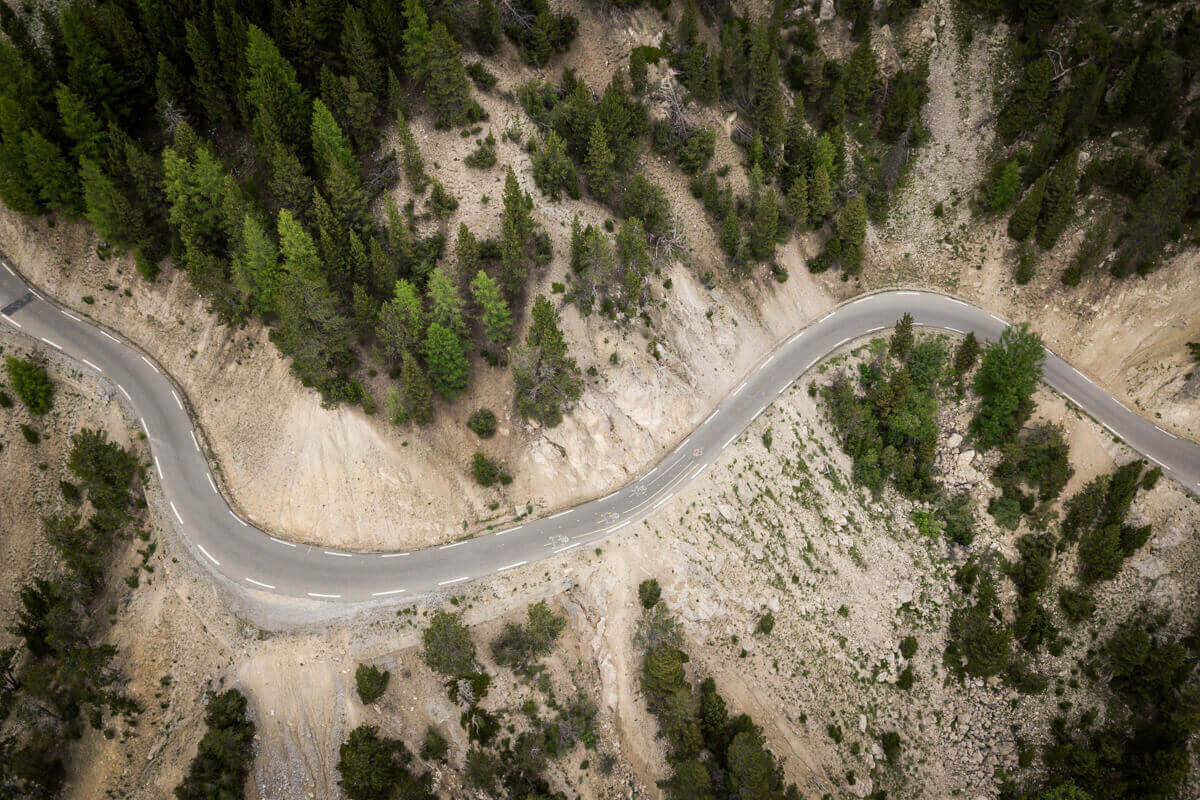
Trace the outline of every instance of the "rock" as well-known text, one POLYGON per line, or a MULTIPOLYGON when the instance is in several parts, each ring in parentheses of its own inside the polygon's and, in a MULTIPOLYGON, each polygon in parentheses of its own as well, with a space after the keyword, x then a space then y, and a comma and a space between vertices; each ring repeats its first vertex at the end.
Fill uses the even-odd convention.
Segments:
POLYGON ((1168 571, 1162 560, 1156 557, 1151 556, 1137 559, 1134 563, 1135 568, 1142 577, 1147 579, 1154 580, 1166 575, 1168 571))
POLYGON ((976 456, 976 452, 972 449, 968 449, 958 454, 956 458, 957 462, 960 467, 967 467, 976 456))
POLYGON ((718 504, 717 509, 718 512, 721 517, 728 522, 735 522, 739 521, 739 516, 734 508, 727 504, 718 504))
POLYGON ((948 437, 947 446, 952 449, 958 448, 961 444, 964 438, 959 433, 955 432, 948 437))
POLYGON ((1172 529, 1157 536, 1151 541, 1151 546, 1153 550, 1159 551, 1172 549, 1180 544, 1184 541, 1183 534, 1176 528, 1172 529))
POLYGON ((822 0, 821 3, 818 18, 821 21, 829 21, 835 18, 835 5, 833 0, 822 0))
POLYGON ((897 604, 901 606, 905 604, 913 601, 915 594, 915 587, 910 583, 905 583, 900 585, 897 591, 897 604))
POLYGON ((773 614, 779 613, 781 609, 781 602, 777 596, 771 596, 766 603, 768 610, 773 614))
POLYGON ((873 781, 868 777, 857 777, 855 784, 849 787, 852 794, 859 798, 866 798, 873 793, 873 781))
POLYGON ((867 729, 867 718, 865 714, 860 714, 858 720, 858 728, 860 732, 865 734, 867 729))

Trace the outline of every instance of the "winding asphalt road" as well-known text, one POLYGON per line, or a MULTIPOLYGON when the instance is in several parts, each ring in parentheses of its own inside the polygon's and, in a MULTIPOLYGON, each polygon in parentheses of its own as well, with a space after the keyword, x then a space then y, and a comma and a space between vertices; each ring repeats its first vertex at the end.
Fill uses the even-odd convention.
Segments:
MULTIPOLYGON (((412 552, 351 552, 293 543, 269 536, 237 516, 220 494, 179 393, 168 376, 145 355, 112 334, 42 298, 0 258, 0 319, 48 347, 64 354, 115 385, 145 431, 166 500, 185 541, 204 565, 237 587, 287 596, 339 602, 372 601, 435 590, 500 572, 592 543, 653 513, 685 485, 703 472, 771 403, 821 358, 854 338, 892 326, 905 311, 920 325, 964 333, 973 329, 983 341, 996 339, 1008 323, 967 303, 933 292, 893 291, 869 295, 847 303, 792 336, 767 357, 675 449, 645 474, 616 492, 565 511, 434 548, 412 552)), ((1063 360, 1047 352, 1043 380, 1194 493, 1200 493, 1200 445, 1166 432, 1130 410, 1063 360)))

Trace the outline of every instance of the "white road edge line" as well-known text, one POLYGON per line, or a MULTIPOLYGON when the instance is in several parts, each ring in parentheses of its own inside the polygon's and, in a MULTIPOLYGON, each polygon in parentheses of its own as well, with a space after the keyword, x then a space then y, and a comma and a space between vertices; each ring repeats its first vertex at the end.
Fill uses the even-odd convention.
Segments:
POLYGON ((217 487, 213 478, 211 474, 207 474, 206 476, 214 493, 219 493, 217 487))
POLYGON ((704 425, 708 424, 718 413, 719 409, 716 409, 710 414, 708 418, 706 418, 703 424, 704 425))
POLYGON ((190 433, 192 440, 197 452, 200 452, 200 448, 197 437, 195 435, 194 431, 190 431, 190 433))
POLYGON ((126 389, 118 383, 118 388, 127 399, 132 403, 132 398, 126 389))
POLYGON ((496 533, 492 534, 498 536, 507 534, 518 530, 524 526, 517 526, 515 527, 495 532, 496 533))
POLYGON ((525 565, 529 562, 525 561, 520 561, 498 568, 496 571, 497 573, 520 567, 525 565))
POLYGON ((172 389, 172 395, 180 410, 184 408, 180 398, 176 392, 172 389))
POLYGON ((159 372, 158 368, 154 364, 153 362, 149 360, 146 356, 142 355, 141 359, 148 365, 157 373, 159 372))
POLYGON ((305 593, 309 596, 316 598, 337 599, 341 598, 341 594, 329 594, 310 592, 305 593))
POLYGON ((43 337, 40 337, 42 342, 58 350, 62 351, 62 347, 56 343, 43 337))
POLYGON ((139 418, 139 421, 148 439, 151 435, 147 425, 144 420, 144 418, 139 418))
POLYGON ((695 474, 691 476, 691 480, 692 479, 698 478, 701 473, 710 465, 705 463, 695 474))
POLYGON ((10 275, 14 275, 15 277, 15 273, 10 266, 6 263, 4 263, 4 268, 8 271, 10 275))
POLYGON ((103 373, 103 370, 99 367, 86 359, 81 359, 82 363, 99 373, 103 373))
POLYGON ((173 502, 168 501, 172 511, 181 525, 183 524, 183 520, 176 507, 173 502))
POLYGON ((558 554, 572 549, 579 546, 581 543, 577 542, 557 549, 553 551, 554 554, 558 554))
POLYGON ((274 585, 269 584, 258 581, 252 578, 246 577, 245 580, 250 583, 260 587, 272 590, 276 588, 274 585))
POLYGON ((111 340, 120 344, 120 340, 110 334, 106 331, 100 330, 100 333, 105 336, 111 340))
POLYGON ((69 318, 77 322, 82 322, 82 320, 71 313, 64 310, 63 309, 62 313, 69 318))
POLYGON ((216 565, 219 566, 219 562, 201 545, 197 544, 197 548, 199 549, 201 553, 216 565))
POLYGON ((400 588, 402 589, 396 589, 372 593, 372 597, 378 597, 392 595, 406 592, 406 589, 400 588))
POLYGON ((323 551, 325 555, 329 556, 344 557, 352 557, 353 554, 334 551, 323 551))
POLYGON ((12 318, 7 315, 0 315, 8 322, 20 329, 20 328, 24 327, 12 318))
POLYGON ((232 517, 244 526, 249 527, 248 523, 229 508, 229 512, 232 517))
POLYGON ((470 576, 465 576, 457 578, 440 582, 436 585, 441 586, 445 586, 459 583, 470 580, 470 576))
POLYGON ((294 548, 297 546, 295 543, 285 541, 272 536, 269 536, 270 539, 278 544, 294 548))
POLYGON ((733 436, 721 446, 721 450, 725 449, 737 439, 740 433, 733 436))
POLYGON ((466 543, 466 540, 461 541, 443 545, 438 548, 441 550, 448 549, 459 546, 466 543))
POLYGON ((632 520, 628 520, 619 524, 609 528, 607 532, 611 533, 621 529, 631 524, 632 520))
POLYGON ((735 396, 741 392, 746 386, 746 382, 744 382, 736 388, 737 389, 732 392, 730 396, 735 396))
POLYGON ((651 511, 656 510, 666 503, 671 499, 671 496, 667 496, 658 501, 652 508, 651 511))
POLYGON ((162 472, 158 457, 154 456, 154 460, 155 466, 159 476, 160 482, 164 480, 163 472, 162 472))
POLYGON ((548 518, 550 520, 558 518, 566 515, 570 513, 574 509, 569 509, 564 511, 556 513, 548 518))
POLYGON ((410 554, 407 552, 400 552, 396 553, 390 553, 380 554, 380 558, 391 558, 408 556, 410 554))

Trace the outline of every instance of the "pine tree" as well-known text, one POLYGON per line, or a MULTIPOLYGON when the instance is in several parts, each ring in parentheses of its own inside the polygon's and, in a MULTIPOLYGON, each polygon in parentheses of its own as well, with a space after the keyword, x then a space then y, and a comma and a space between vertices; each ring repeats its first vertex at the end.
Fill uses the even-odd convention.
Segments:
POLYGON ((1001 212, 1009 208, 1015 199, 1021 186, 1020 172, 1017 159, 1013 158, 996 164, 989 172, 984 185, 985 201, 989 210, 993 212, 1001 212))
POLYGON ((531 217, 532 199, 521 190, 511 166, 507 170, 503 201, 501 233, 501 253, 502 281, 510 298, 517 296, 523 287, 528 268, 527 242, 533 228, 533 222, 531 217))
POLYGON ((1028 238, 1033 229, 1041 211, 1047 176, 1043 175, 1032 186, 1017 205, 1009 219, 1007 230, 1009 236, 1018 241, 1023 241, 1028 238))
POLYGON ((32 183, 36 185, 41 204, 47 208, 61 210, 74 214, 82 210, 78 176, 75 169, 56 144, 35 131, 26 131, 23 140, 23 150, 26 162, 27 173, 32 183))
POLYGON ((699 31, 697 20, 697 11, 694 0, 685 0, 684 5, 676 31, 676 44, 680 51, 686 53, 696 44, 699 31))
POLYGON ((611 196, 615 175, 613 154, 608 146, 607 135, 598 117, 593 123, 589 139, 588 149, 584 167, 589 193, 598 200, 605 201, 611 196))
POLYGON ((597 106, 597 117, 603 126, 607 135, 607 142, 617 164, 625 169, 635 161, 638 150, 637 142, 644 130, 644 113, 641 106, 630 95, 625 82, 623 71, 617 71, 609 82, 597 106))
POLYGON ((414 355, 406 350, 402 355, 401 378, 401 396, 405 417, 418 425, 425 425, 433 420, 432 392, 433 388, 427 375, 414 355))
POLYGON ((980 347, 978 340, 975 335, 974 331, 970 331, 956 349, 952 368, 954 376, 959 380, 974 367, 979 355, 980 347))
POLYGON ((470 365, 464 352, 463 344, 457 335, 450 329, 437 322, 430 322, 422 349, 433 389, 447 399, 452 399, 465 393, 468 381, 470 365))
POLYGON ((469 122, 473 112, 469 79, 461 60, 459 47, 445 26, 439 22, 433 25, 429 41, 427 66, 428 76, 425 86, 425 97, 434 115, 435 124, 441 127, 453 127, 469 122))
POLYGON ((425 337, 428 319, 419 295, 413 285, 408 280, 400 280, 395 284, 393 297, 381 306, 376 327, 376 335, 380 342, 381 352, 388 361, 394 364, 399 362, 404 352, 416 350, 425 337))
POLYGON ((423 159, 409 125, 402 112, 397 110, 398 130, 398 139, 400 147, 401 162, 411 190, 417 194, 423 193, 429 181, 425 173, 423 159))
POLYGON ((616 256, 620 271, 619 294, 622 307, 631 313, 640 305, 647 292, 647 282, 651 267, 645 231, 640 220, 633 218, 625 220, 616 238, 616 256))
POLYGON ((301 218, 307 216, 313 194, 313 184, 300 161, 288 147, 281 142, 272 142, 265 153, 270 174, 268 189, 278 209, 286 208, 301 218))
POLYGON ((580 396, 583 388, 577 364, 569 355, 567 344, 559 326, 558 314, 545 295, 538 295, 531 310, 531 321, 525 344, 512 358, 512 367, 517 411, 526 419, 534 419, 549 427, 553 427, 562 421, 563 414, 580 396))
POLYGON ((889 353, 902 362, 907 360, 914 344, 914 320, 911 314, 905 313, 897 322, 889 343, 889 353))
POLYGON ((583 230, 578 213, 574 213, 572 222, 569 257, 569 261, 572 272, 577 273, 581 272, 583 261, 583 230))
POLYGON ((480 309, 480 318, 485 336, 491 344, 502 347, 508 343, 511 338, 512 318, 510 311, 501 291, 498 286, 483 270, 479 270, 470 285, 474 300, 480 309))
POLYGON ((998 136, 1006 143, 1011 142, 1020 135, 1031 130, 1043 114, 1049 94, 1053 68, 1049 56, 1041 56, 1029 64, 1013 89, 1006 103, 998 115, 995 128, 998 136))
POLYGON ((311 133, 314 158, 320 169, 321 175, 327 179, 339 167, 353 169, 356 173, 358 165, 350 143, 323 101, 319 98, 313 101, 313 109, 311 121, 311 133))
POLYGON ((786 202, 789 214, 795 227, 802 230, 808 223, 808 212, 809 204, 807 179, 802 171, 793 180, 786 196, 786 202))
POLYGON ((774 257, 775 239, 778 229, 778 202, 775 192, 772 188, 759 194, 754 204, 754 219, 750 237, 751 249, 755 258, 761 261, 769 261, 774 257))
POLYGON ((648 69, 644 53, 641 47, 634 47, 630 53, 628 70, 631 88, 635 95, 644 95, 647 89, 648 69))
POLYGON ((458 281, 465 284, 476 272, 480 266, 481 260, 480 243, 464 222, 460 224, 455 246, 455 253, 456 273, 458 281))
POLYGON ((459 338, 466 337, 467 328, 463 315, 463 302, 454 283, 440 267, 434 269, 429 276, 426 288, 430 309, 430 321, 438 323, 455 333, 459 338))
POLYGON ((502 40, 503 31, 500 13, 495 0, 478 0, 472 33, 472 37, 477 51, 483 55, 492 55, 498 50, 502 40))
POLYGON ((768 152, 774 155, 782 144, 785 121, 782 87, 780 83, 778 56, 768 27, 764 24, 755 28, 752 40, 750 80, 752 117, 768 152))
POLYGON ((405 0, 403 16, 405 20, 403 64, 405 71, 418 85, 422 85, 428 76, 429 53, 432 39, 432 33, 422 0, 405 0))
POLYGON ((840 212, 837 222, 837 230, 841 243, 842 262, 844 270, 850 274, 856 274, 861 271, 863 258, 863 245, 867 224, 867 212, 865 200, 861 194, 850 199, 840 212))
MULTIPOLYGON (((104 172, 94 159, 85 158, 80 161, 80 170, 79 174, 83 192, 85 216, 104 240, 116 244, 124 244, 128 242, 128 233, 124 223, 124 211, 128 206, 128 202, 112 180, 104 172)), ((5 201, 11 206, 17 208, 6 196, 5 201)))
POLYGON ((354 282, 351 293, 351 306, 354 329, 359 342, 366 342, 375 329, 381 304, 362 284, 354 282))
POLYGON ((1070 266, 1063 272, 1062 281, 1064 285, 1075 286, 1079 284, 1082 277, 1093 270, 1099 263, 1108 250, 1110 232, 1113 221, 1113 213, 1111 209, 1105 211, 1089 225, 1082 242, 1072 259, 1070 266))
POLYGON ((272 39, 253 24, 247 27, 246 67, 247 71, 245 86, 246 104, 253 116, 253 132, 261 149, 273 142, 284 142, 304 153, 308 150, 309 134, 310 104, 292 66, 280 53, 272 39))
POLYGON ((696 93, 700 101, 708 105, 716 103, 720 98, 720 67, 718 59, 715 55, 708 52, 706 45, 703 50, 706 57, 702 81, 696 93))
POLYGON ((809 187, 809 203, 811 224, 815 227, 821 226, 832 212, 833 208, 833 196, 829 173, 823 165, 817 167, 813 173, 809 187))
POLYGON ((260 315, 273 313, 276 308, 279 283, 279 271, 277 251, 263 224, 253 214, 246 214, 243 221, 240 242, 232 263, 232 280, 252 310, 260 315))
POLYGON ((343 18, 341 37, 341 53, 348 72, 357 79, 362 89, 378 99, 384 87, 380 56, 376 50, 371 32, 362 11, 351 5, 347 5, 343 18))
POLYGON ((554 130, 550 130, 533 158, 533 173, 535 182, 544 194, 557 201, 564 190, 571 196, 578 195, 578 184, 574 166, 567 156, 564 141, 554 130))
POLYGON ((1070 220, 1073 214, 1076 190, 1078 151, 1073 151, 1058 162, 1048 176, 1037 224, 1037 243, 1043 249, 1050 249, 1057 241, 1063 229, 1070 220))
POLYGON ((107 130, 103 121, 87 104, 82 98, 72 92, 65 86, 59 86, 54 92, 64 135, 72 142, 71 155, 72 160, 77 162, 81 158, 99 159, 108 142, 107 130))
POLYGON ((571 299, 579 308, 582 315, 590 314, 602 291, 608 284, 616 268, 616 258, 607 235, 589 224, 581 233, 578 251, 578 270, 579 278, 572 291, 571 299))
POLYGON ((859 117, 865 113, 872 91, 878 67, 868 30, 849 58, 844 76, 846 111, 859 117))
POLYGON ((413 234, 406 216, 400 212, 392 195, 387 195, 385 203, 387 223, 386 227, 388 242, 393 256, 402 271, 411 266, 414 256, 414 247, 413 234))

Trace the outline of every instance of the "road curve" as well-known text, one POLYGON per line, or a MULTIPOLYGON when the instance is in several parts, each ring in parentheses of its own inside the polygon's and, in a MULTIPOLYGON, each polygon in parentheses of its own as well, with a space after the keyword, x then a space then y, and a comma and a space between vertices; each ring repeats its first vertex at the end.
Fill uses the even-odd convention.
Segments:
MULTIPOLYGON (((521 522, 465 540, 414 552, 350 552, 282 541, 258 530, 236 515, 219 492, 180 395, 162 370, 133 346, 37 295, 0 257, 0 319, 115 384, 146 433, 164 495, 186 544, 206 567, 240 588, 333 602, 359 602, 401 597, 456 585, 593 543, 651 514, 710 465, 767 406, 820 359, 851 339, 892 326, 905 311, 912 314, 917 324, 963 333, 973 329, 982 340, 995 340, 1008 323, 963 301, 930 292, 892 291, 868 295, 844 304, 800 331, 770 354, 676 448, 646 473, 614 493, 543 518, 521 522)), ((1047 351, 1043 380, 1194 493, 1200 491, 1200 445, 1168 433, 1130 410, 1060 358, 1047 351)))

